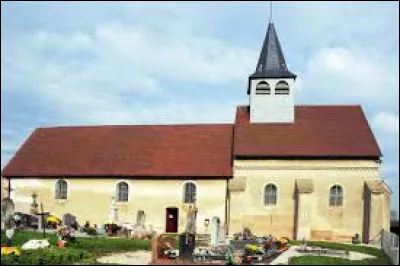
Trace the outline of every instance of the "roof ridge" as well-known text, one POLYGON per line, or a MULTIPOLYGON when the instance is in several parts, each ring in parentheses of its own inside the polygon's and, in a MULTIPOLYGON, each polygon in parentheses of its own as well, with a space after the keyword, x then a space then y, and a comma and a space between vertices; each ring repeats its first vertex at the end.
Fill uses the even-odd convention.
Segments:
POLYGON ((38 130, 47 129, 62 129, 81 128, 109 128, 116 127, 114 128, 133 127, 178 127, 182 126, 182 127, 203 126, 231 126, 234 124, 232 123, 201 123, 193 124, 187 123, 189 124, 149 124, 127 125, 82 125, 60 126, 55 126, 41 127, 37 127, 34 131, 38 130))

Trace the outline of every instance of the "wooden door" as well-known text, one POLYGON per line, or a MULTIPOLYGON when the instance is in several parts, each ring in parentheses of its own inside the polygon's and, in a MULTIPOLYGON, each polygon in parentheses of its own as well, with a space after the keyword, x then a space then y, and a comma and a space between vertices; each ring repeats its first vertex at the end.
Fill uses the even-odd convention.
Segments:
POLYGON ((167 208, 166 211, 166 233, 177 233, 178 231, 178 209, 176 208, 167 208))

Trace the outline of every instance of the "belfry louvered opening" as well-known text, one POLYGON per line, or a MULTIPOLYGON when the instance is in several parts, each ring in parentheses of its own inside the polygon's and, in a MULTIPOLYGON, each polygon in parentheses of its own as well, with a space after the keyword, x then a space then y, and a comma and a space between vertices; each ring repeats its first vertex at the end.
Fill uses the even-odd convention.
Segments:
POLYGON ((258 83, 256 87, 256 94, 261 95, 259 94, 263 94, 267 95, 271 94, 271 90, 270 86, 267 82, 263 81, 262 81, 258 83))
POLYGON ((283 81, 280 81, 276 84, 275 89, 275 94, 278 95, 288 95, 289 93, 289 86, 287 82, 283 81))

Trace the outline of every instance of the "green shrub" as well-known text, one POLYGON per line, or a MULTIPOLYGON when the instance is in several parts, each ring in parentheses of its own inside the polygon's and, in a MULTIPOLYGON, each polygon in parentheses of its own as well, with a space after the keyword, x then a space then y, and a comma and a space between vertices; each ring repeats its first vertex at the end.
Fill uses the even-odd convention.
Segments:
POLYGON ((21 255, 9 255, 1 256, 1 264, 4 265, 61 265, 72 264, 81 260, 90 258, 91 254, 83 250, 79 250, 70 248, 65 248, 61 249, 55 248, 50 249, 46 249, 30 250, 22 251, 21 255))

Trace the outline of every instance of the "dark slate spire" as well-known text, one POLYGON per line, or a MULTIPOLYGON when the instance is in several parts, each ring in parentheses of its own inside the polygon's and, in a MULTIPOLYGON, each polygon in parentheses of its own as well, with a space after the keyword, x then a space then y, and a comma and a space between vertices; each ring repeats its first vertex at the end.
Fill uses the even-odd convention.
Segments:
POLYGON ((284 57, 275 29, 274 24, 270 21, 267 32, 260 55, 257 65, 256 70, 249 78, 296 78, 296 75, 289 71, 287 68, 284 57))

